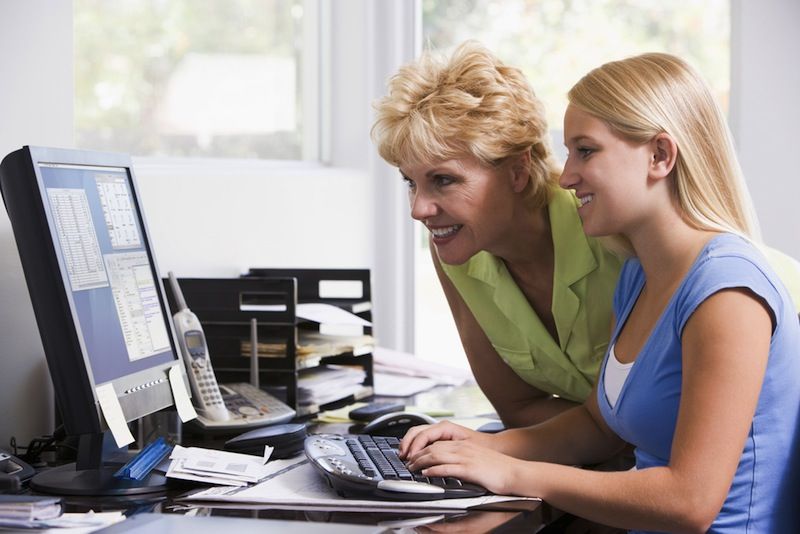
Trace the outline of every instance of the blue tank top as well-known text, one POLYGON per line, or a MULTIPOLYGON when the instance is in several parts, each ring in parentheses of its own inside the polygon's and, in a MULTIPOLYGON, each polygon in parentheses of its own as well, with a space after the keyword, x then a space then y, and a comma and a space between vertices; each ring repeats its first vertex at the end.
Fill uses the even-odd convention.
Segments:
MULTIPOLYGON (((603 386, 608 354, 602 365, 598 385, 598 405, 607 424, 622 438, 636 447, 636 464, 638 469, 668 465, 680 402, 682 366, 681 337, 685 325, 697 307, 711 295, 726 288, 747 288, 762 299, 772 311, 776 324, 771 340, 767 369, 749 434, 728 495, 709 532, 762 533, 800 532, 800 442, 798 418, 800 414, 800 325, 791 298, 760 252, 742 238, 731 234, 722 234, 709 241, 674 294, 637 357, 614 407, 610 406, 603 386)), ((614 344, 644 285, 644 272, 636 258, 627 261, 622 270, 613 303, 617 321, 610 345, 614 344)))

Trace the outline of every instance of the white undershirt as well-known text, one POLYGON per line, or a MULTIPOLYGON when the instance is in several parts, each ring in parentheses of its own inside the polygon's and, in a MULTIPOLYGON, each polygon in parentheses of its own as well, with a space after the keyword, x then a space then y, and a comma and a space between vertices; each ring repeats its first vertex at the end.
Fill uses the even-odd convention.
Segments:
POLYGON ((614 351, 614 345, 611 345, 604 374, 604 387, 606 396, 611 407, 615 406, 622 388, 634 362, 626 363, 619 362, 614 351))

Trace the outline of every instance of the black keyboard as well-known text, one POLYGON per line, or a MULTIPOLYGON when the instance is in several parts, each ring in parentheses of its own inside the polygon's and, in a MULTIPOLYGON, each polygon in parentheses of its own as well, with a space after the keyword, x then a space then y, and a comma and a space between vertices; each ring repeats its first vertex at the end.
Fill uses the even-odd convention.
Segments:
POLYGON ((463 498, 480 496, 488 493, 485 488, 453 478, 428 477, 408 470, 397 453, 400 442, 399 438, 358 435, 318 434, 308 436, 305 441, 305 453, 310 461, 322 474, 333 489, 342 497, 363 498, 380 498, 394 500, 429 500, 449 498, 463 498))

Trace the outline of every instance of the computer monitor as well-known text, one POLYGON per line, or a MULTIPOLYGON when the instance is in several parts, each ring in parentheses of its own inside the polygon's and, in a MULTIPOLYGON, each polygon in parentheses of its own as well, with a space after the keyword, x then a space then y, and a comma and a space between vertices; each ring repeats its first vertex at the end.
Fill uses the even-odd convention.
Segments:
POLYGON ((140 482, 121 480, 111 476, 114 467, 102 463, 102 436, 109 429, 98 399, 97 389, 112 386, 127 422, 172 405, 173 397, 167 372, 180 362, 170 316, 142 210, 130 157, 120 154, 26 146, 6 156, 0 165, 0 188, 14 233, 55 392, 58 409, 67 435, 79 436, 78 464, 45 471, 35 477, 31 485, 38 491, 61 494, 134 494, 155 491, 165 483, 158 475, 140 482))

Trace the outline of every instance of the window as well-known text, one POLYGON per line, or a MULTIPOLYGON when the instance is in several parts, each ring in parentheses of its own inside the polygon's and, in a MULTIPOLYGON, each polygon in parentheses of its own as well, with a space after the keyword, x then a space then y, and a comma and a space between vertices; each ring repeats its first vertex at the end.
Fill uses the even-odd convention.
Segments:
POLYGON ((308 91, 317 87, 314 66, 316 60, 315 29, 309 27, 314 3, 300 0, 139 0, 74 0, 75 86, 75 145, 124 152, 140 156, 157 156, 282 159, 287 160, 318 159, 317 110, 308 91))
MULTIPOLYGON (((546 106, 555 154, 563 159, 562 119, 566 106, 566 92, 583 74, 605 62, 649 51, 662 51, 677 54, 692 63, 710 83, 723 109, 727 109, 730 80, 730 0, 678 0, 670 2, 659 0, 422 0, 423 47, 439 50, 451 50, 466 39, 474 38, 484 43, 506 63, 521 68, 546 106)), ((452 319, 431 263, 424 226, 418 225, 419 236, 415 257, 415 351, 421 357, 467 366, 452 319)))

